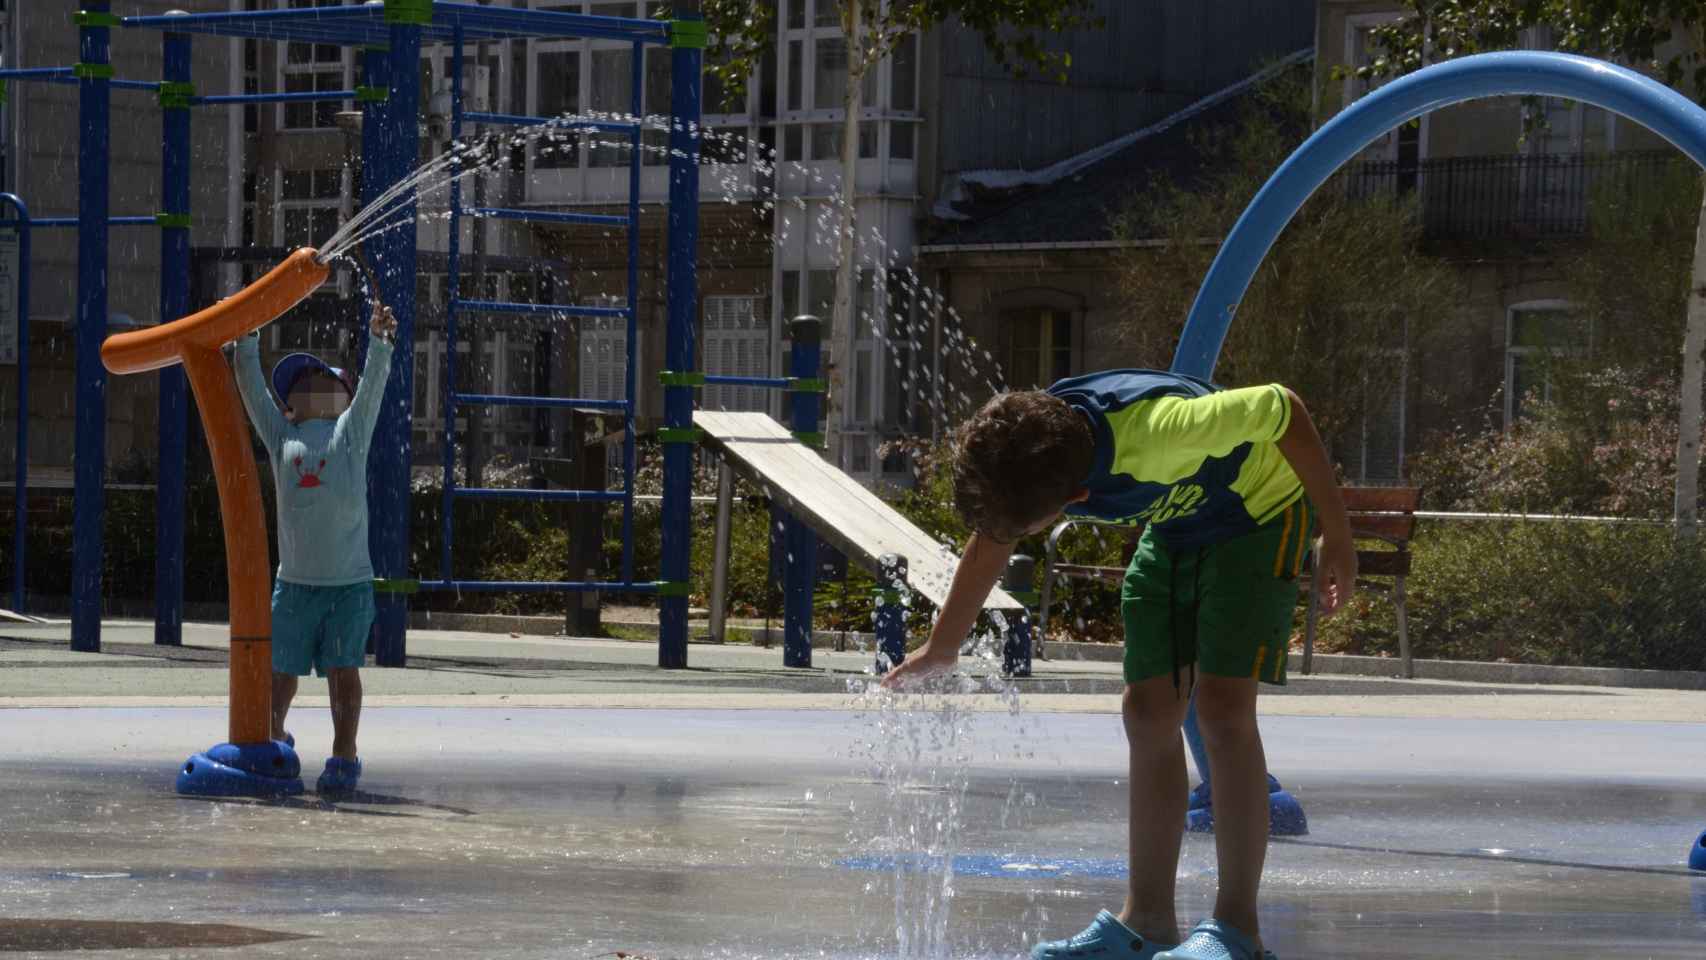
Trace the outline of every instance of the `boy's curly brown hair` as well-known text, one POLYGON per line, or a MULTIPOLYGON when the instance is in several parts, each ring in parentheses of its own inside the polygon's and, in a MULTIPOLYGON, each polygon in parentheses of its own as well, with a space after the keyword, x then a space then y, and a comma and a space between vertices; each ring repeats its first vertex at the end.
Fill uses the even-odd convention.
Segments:
POLYGON ((1030 527, 1055 515, 1083 486, 1094 456, 1094 439, 1087 419, 1063 400, 1040 390, 999 393, 959 427, 955 439, 953 478, 956 507, 964 520, 979 533, 1007 544, 1019 539, 1030 527))

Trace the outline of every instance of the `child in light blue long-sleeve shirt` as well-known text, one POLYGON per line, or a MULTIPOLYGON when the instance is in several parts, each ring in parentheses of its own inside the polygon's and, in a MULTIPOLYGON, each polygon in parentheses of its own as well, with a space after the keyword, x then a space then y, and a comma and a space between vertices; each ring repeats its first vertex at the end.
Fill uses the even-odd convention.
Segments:
POLYGON ((373 570, 368 549, 367 465, 368 450, 388 378, 396 322, 388 308, 374 304, 366 376, 355 386, 351 375, 309 354, 290 354, 275 366, 271 380, 278 399, 268 392, 255 334, 239 339, 233 355, 236 378, 246 410, 268 453, 275 482, 280 563, 272 599, 272 737, 290 741, 283 725, 300 678, 313 670, 328 680, 334 736, 332 753, 317 784, 321 795, 347 794, 355 789, 362 770, 355 745, 363 693, 359 675, 374 614, 373 570))

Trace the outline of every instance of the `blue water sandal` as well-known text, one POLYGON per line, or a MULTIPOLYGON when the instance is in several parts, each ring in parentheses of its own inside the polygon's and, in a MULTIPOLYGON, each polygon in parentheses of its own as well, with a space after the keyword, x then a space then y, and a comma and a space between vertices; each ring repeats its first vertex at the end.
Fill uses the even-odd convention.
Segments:
POLYGON ((325 767, 317 782, 316 792, 321 795, 341 795, 353 792, 359 782, 362 770, 360 759, 347 760, 336 757, 328 757, 325 767))
POLYGON ((1039 943, 1031 951, 1031 960, 1135 960, 1153 960, 1164 947, 1148 941, 1121 922, 1107 910, 1101 910, 1088 928, 1069 939, 1039 943))
POLYGON ((1228 924, 1211 919, 1199 923, 1181 945, 1156 955, 1155 960, 1277 960, 1271 952, 1258 950, 1251 939, 1228 924))

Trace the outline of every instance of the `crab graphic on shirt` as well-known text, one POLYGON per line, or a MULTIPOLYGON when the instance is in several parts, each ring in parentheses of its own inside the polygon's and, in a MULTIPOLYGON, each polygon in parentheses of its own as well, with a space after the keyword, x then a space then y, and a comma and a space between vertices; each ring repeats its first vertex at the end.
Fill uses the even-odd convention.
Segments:
POLYGON ((319 459, 318 465, 310 470, 305 470, 303 466, 303 459, 300 455, 293 459, 298 479, 298 488, 313 488, 321 486, 320 474, 324 469, 327 462, 325 458, 319 459))

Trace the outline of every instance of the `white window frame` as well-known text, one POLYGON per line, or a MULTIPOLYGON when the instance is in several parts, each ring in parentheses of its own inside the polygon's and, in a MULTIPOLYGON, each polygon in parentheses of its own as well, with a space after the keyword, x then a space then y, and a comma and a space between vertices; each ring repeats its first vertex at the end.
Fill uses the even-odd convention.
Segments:
MULTIPOLYGON (((306 199, 285 199, 282 190, 285 171, 275 169, 275 174, 272 180, 275 215, 273 219, 273 245, 282 247, 289 243, 285 235, 286 212, 294 211, 321 211, 329 209, 336 211, 340 223, 347 217, 351 183, 350 171, 346 168, 337 169, 322 167, 312 169, 288 171, 295 174, 337 173, 339 189, 336 197, 317 197, 306 199)), ((336 288, 329 290, 323 287, 320 292, 336 292, 336 288)), ((307 242, 311 244, 316 240, 311 235, 307 242)))
MULTIPOLYGON (((336 89, 352 89, 353 63, 350 48, 339 46, 340 57, 337 63, 312 61, 304 64, 289 64, 289 44, 277 44, 276 53, 275 79, 279 92, 287 89, 286 77, 331 75, 335 71, 338 78, 336 89)), ((277 103, 275 115, 275 131, 284 134, 311 134, 337 130, 336 125, 289 126, 285 121, 291 106, 304 106, 312 108, 311 113, 317 116, 321 101, 310 101, 305 103, 277 103)), ((341 0, 316 0, 315 6, 341 6, 341 0)), ((293 9, 292 0, 276 0, 276 9, 293 9)), ((342 101, 339 110, 352 109, 350 101, 342 101)), ((311 80, 311 86, 318 90, 318 83, 311 80)), ((312 48, 327 44, 307 44, 312 48)))
MULTIPOLYGON (((1384 78, 1375 82, 1365 91, 1359 91, 1358 87, 1361 82, 1353 72, 1362 65, 1364 49, 1361 36, 1373 28, 1403 19, 1403 14, 1392 12, 1375 13, 1348 14, 1344 21, 1343 62, 1349 71, 1343 83, 1341 107, 1348 107, 1357 100, 1390 82, 1391 78, 1384 78)), ((1364 149, 1365 155, 1372 152, 1387 162, 1396 162, 1399 142, 1397 128, 1386 132, 1364 149)), ((1428 158, 1431 123, 1431 114, 1423 114, 1419 119, 1417 154, 1418 163, 1428 158)))
MULTIPOLYGON (((1519 313, 1553 312, 1569 315, 1578 310, 1578 305, 1563 299, 1539 299, 1510 304, 1506 311, 1503 394, 1503 409, 1505 428, 1507 432, 1515 426, 1516 404, 1514 377, 1517 357, 1547 354, 1558 356, 1580 356, 1592 350, 1590 329, 1588 344, 1562 348, 1518 346, 1513 343, 1515 319, 1519 313)), ((1549 400, 1550 382, 1549 376, 1542 386, 1542 402, 1549 400)))
MULTIPOLYGON (((633 350, 637 360, 643 356, 643 332, 637 328, 633 344, 627 344, 627 321, 621 317, 590 317, 578 319, 578 374, 575 397, 582 399, 626 400, 626 350, 633 350), (609 375, 609 386, 602 389, 598 383, 601 371, 609 375), (608 346, 610 351, 609 357, 598 357, 599 352, 608 346)), ((626 298, 614 295, 595 295, 581 298, 581 306, 608 307, 626 307, 626 298)), ((636 403, 642 392, 636 389, 636 403)))
MULTIPOLYGON (((703 297, 701 328, 702 368, 706 374, 757 377, 771 377, 771 337, 762 297, 755 295, 715 295, 703 297), (723 363, 722 349, 726 344, 734 355, 733 369, 723 363)), ((703 391, 702 406, 706 409, 769 412, 772 392, 763 387, 707 386, 703 391)))

